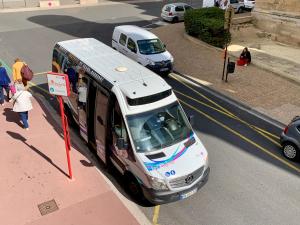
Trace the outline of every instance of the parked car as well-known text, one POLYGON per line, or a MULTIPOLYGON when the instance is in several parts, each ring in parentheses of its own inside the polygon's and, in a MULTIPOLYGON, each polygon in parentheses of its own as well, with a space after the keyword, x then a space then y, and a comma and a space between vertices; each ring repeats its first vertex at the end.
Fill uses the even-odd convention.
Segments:
POLYGON ((292 160, 299 160, 300 158, 300 116, 295 116, 289 124, 283 131, 280 137, 280 141, 282 146, 284 156, 289 159, 292 160))
POLYGON ((150 32, 140 27, 131 25, 123 25, 115 27, 112 38, 112 47, 123 54, 146 67, 151 70, 159 74, 167 74, 171 72, 173 68, 173 64, 174 60, 172 56, 166 49, 165 45, 157 36, 150 32))
POLYGON ((168 4, 166 5, 162 8, 161 17, 165 20, 167 21, 177 23, 175 22, 183 21, 184 19, 184 13, 188 10, 192 9, 194 8, 185 3, 171 3, 173 4, 168 4))
POLYGON ((243 10, 248 11, 252 11, 255 6, 255 0, 241 0, 239 1, 243 3, 243 10))
POLYGON ((235 13, 239 13, 243 12, 244 4, 238 0, 230 0, 230 4, 234 9, 235 13))

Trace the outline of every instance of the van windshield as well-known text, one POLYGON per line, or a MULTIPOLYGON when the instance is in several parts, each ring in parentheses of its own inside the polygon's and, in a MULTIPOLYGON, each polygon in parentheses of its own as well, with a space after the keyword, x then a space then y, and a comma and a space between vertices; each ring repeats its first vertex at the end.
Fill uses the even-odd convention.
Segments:
POLYGON ((140 53, 145 55, 156 54, 161 53, 165 51, 165 48, 162 42, 158 39, 150 39, 146 40, 141 40, 137 41, 138 47, 139 47, 139 51, 140 53))
POLYGON ((150 111, 138 114, 127 116, 127 119, 129 127, 137 152, 149 152, 153 151, 169 146, 173 145, 187 138, 191 135, 192 131, 191 127, 187 119, 181 106, 176 102, 169 105, 150 111))

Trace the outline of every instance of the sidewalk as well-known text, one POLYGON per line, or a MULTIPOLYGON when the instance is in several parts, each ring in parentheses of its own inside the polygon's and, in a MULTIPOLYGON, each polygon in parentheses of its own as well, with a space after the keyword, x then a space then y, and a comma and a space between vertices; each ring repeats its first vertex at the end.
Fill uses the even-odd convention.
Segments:
MULTIPOLYGON (((222 82, 223 56, 224 54, 222 50, 210 46, 196 39, 185 35, 183 23, 179 23, 157 28, 151 31, 159 36, 162 41, 166 44, 168 49, 174 57, 175 61, 175 70, 190 77, 198 82, 249 106, 255 110, 268 116, 282 123, 287 124, 295 116, 300 114, 300 85, 290 79, 284 78, 252 64, 247 67, 236 67, 235 74, 229 74, 228 83, 222 82)), ((263 64, 267 64, 275 58, 265 53, 261 59, 255 58, 255 54, 253 60, 263 64)), ((278 71, 278 68, 286 66, 287 62, 283 65, 276 63, 272 66, 272 71, 278 71)), ((296 79, 300 80, 300 75, 299 70, 296 70, 296 79)), ((294 59, 292 62, 299 67, 300 63, 294 59)), ((277 48, 277 57, 281 57, 280 50, 277 48)), ((294 52, 295 49, 286 47, 294 52)))
MULTIPOLYGON (((66 173, 68 173, 65 149, 60 127, 57 123, 37 100, 33 98, 33 104, 34 108, 29 114, 30 131, 25 131, 21 126, 16 113, 12 112, 10 102, 0 109, 0 143, 1 149, 0 168, 1 172, 0 187, 0 212, 1 224, 10 225, 51 225, 55 224, 72 225, 126 225, 145 224, 147 223, 138 222, 116 195, 112 189, 90 161, 80 151, 78 146, 73 147, 71 151, 71 160, 74 178, 73 181, 69 180, 66 173), (58 210, 43 216, 41 214, 37 205, 54 199, 57 204, 58 210)), ((48 210, 56 210, 52 206, 48 210)), ((140 212, 133 212, 137 214, 140 212)))

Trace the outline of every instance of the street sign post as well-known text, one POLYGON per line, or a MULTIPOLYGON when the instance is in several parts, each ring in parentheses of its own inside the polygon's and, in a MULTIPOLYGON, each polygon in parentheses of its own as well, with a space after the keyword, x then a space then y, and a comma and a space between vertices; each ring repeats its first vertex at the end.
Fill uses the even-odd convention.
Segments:
POLYGON ((56 95, 59 101, 60 106, 61 120, 63 129, 65 145, 68 167, 69 174, 69 178, 72 179, 72 172, 70 156, 70 152, 71 148, 69 131, 68 122, 67 118, 64 112, 64 106, 62 97, 65 96, 69 96, 70 94, 70 86, 68 77, 66 74, 62 74, 50 72, 48 72, 47 75, 49 93, 53 95, 56 95))
MULTIPOLYGON (((228 45, 229 39, 228 41, 230 31, 230 27, 232 20, 232 18, 234 14, 234 9, 231 5, 226 9, 224 17, 224 29, 226 32, 227 38, 226 36, 225 45, 224 62, 223 67, 222 80, 224 80, 225 71, 227 58, 228 45)), ((227 77, 225 81, 227 82, 227 77)))

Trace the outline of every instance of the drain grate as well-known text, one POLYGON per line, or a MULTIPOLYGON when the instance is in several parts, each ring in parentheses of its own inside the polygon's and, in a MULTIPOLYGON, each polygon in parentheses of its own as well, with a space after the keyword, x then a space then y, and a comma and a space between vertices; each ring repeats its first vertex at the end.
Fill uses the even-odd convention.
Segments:
POLYGON ((41 214, 43 216, 47 214, 51 213, 59 209, 54 199, 40 204, 39 203, 38 207, 41 214))

